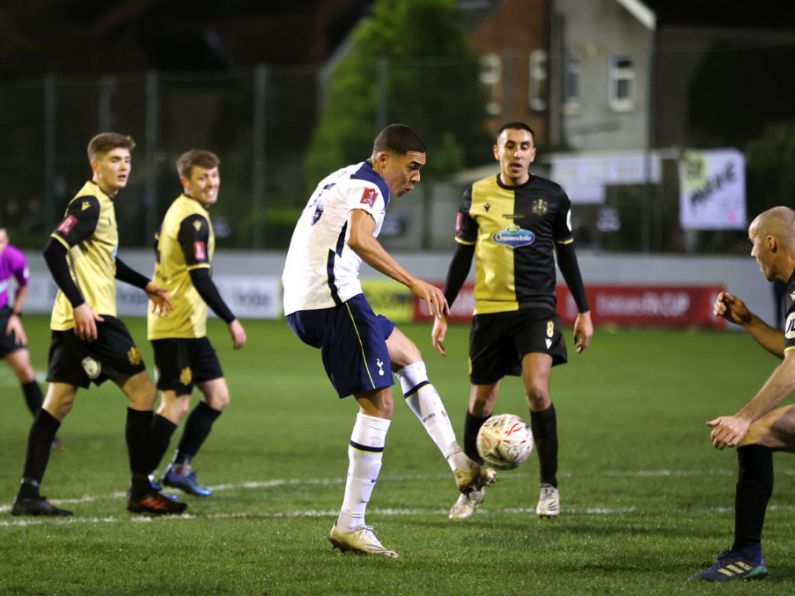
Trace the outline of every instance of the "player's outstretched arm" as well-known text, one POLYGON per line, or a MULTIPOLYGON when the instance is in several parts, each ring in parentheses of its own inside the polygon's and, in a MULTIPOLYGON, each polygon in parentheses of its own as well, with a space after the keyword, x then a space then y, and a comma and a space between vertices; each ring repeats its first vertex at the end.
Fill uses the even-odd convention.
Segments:
POLYGON ((717 297, 713 309, 714 314, 744 328, 761 346, 774 355, 780 358, 784 358, 784 333, 770 326, 749 310, 742 299, 723 290, 717 297))
POLYGON ((347 245, 359 255, 366 263, 382 273, 405 285, 417 296, 426 302, 429 312, 435 316, 448 312, 449 309, 442 290, 433 285, 413 276, 388 253, 373 235, 375 228, 375 222, 371 215, 362 209, 354 209, 350 214, 348 222, 349 229, 347 245))

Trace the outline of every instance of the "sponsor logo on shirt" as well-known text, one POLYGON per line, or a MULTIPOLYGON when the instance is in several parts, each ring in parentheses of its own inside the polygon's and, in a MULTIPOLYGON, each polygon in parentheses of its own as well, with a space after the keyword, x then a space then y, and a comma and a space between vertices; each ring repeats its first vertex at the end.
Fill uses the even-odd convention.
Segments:
POLYGON ((68 235, 77 223, 77 219, 73 215, 69 215, 63 220, 57 228, 57 231, 64 235, 68 235))
POLYGON ((458 213, 456 218, 456 222, 455 227, 456 233, 460 233, 462 231, 463 225, 463 215, 462 213, 458 213))
POLYGON ((366 204, 372 207, 377 199, 377 191, 372 188, 365 188, 363 192, 362 197, 360 201, 361 204, 366 204))
POLYGON ((206 260, 206 250, 204 242, 194 242, 193 245, 194 252, 194 256, 197 261, 202 261, 206 260))
POLYGON ((496 243, 515 248, 531 245, 535 242, 535 234, 531 231, 516 226, 512 226, 494 233, 492 238, 496 243))

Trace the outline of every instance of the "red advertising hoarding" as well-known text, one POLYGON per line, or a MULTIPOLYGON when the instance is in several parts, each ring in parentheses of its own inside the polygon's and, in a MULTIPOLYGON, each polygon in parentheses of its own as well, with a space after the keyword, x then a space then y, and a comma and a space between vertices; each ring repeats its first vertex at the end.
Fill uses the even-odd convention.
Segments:
MULTIPOLYGON (((612 324, 622 326, 695 327, 724 328, 724 319, 713 316, 713 305, 718 293, 724 289, 719 286, 665 286, 587 285, 586 290, 594 325, 612 324)), ((465 322, 470 320, 474 304, 472 284, 465 284, 451 308, 450 321, 465 322)), ((564 323, 572 324, 577 314, 576 305, 565 285, 557 285, 556 292, 559 313, 564 323)), ((429 321, 426 305, 415 298, 414 320, 429 321)))

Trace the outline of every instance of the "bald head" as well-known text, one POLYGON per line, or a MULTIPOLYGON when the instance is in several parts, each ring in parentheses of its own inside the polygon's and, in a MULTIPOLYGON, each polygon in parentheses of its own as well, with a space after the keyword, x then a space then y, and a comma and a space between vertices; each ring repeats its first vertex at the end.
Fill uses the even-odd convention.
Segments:
POLYGON ((787 283, 795 270, 795 211, 788 207, 781 206, 770 209, 758 215, 749 226, 748 235, 752 245, 751 255, 755 258, 765 278, 771 281, 776 278, 787 283))
POLYGON ((795 247, 795 210, 785 206, 778 206, 767 210, 758 215, 752 222, 749 227, 749 237, 762 237, 773 236, 783 247, 790 248, 795 247))

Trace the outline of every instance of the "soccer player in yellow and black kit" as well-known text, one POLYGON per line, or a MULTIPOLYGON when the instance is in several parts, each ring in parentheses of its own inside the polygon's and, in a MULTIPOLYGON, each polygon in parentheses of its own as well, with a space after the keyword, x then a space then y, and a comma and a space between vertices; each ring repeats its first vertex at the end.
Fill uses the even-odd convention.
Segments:
MULTIPOLYGON (((549 378, 552 366, 566 362, 567 356, 555 299, 555 259, 580 311, 574 325, 574 341, 578 353, 589 345, 593 330, 581 275, 574 250, 570 218, 570 200, 560 186, 549 180, 530 174, 529 168, 536 156, 533 131, 526 123, 511 122, 500 129, 492 152, 501 165, 499 174, 476 182, 466 189, 457 218, 455 238, 458 244, 448 272, 445 293, 448 304, 452 304, 468 274, 473 257, 476 264, 474 295, 475 309, 470 338, 469 364, 471 388, 464 435, 465 452, 475 461, 481 461, 476 448, 476 437, 481 426, 493 412, 502 378, 506 375, 522 375, 530 413, 531 425, 540 462, 540 496, 535 513, 541 517, 556 517, 559 512, 559 495, 556 476, 558 444, 556 415, 549 391, 549 378)), ((483 498, 477 492, 461 496, 457 513, 451 510, 451 517, 468 517, 483 498)), ((433 333, 434 345, 441 349, 447 326, 446 318, 436 318, 433 333)))
POLYGON ((116 133, 101 133, 90 140, 87 148, 93 176, 68 204, 64 218, 51 235, 44 249, 44 258, 59 289, 51 316, 52 335, 49 353, 47 378, 49 385, 45 400, 30 430, 21 486, 12 508, 12 515, 72 515, 69 511, 54 506, 39 494, 39 488, 48 462, 51 442, 62 421, 72 408, 78 388, 113 380, 129 399, 125 433, 132 479, 128 494, 127 508, 134 512, 158 514, 182 513, 187 505, 166 497, 153 487, 148 478, 166 450, 174 425, 153 413, 157 391, 146 371, 140 354, 126 327, 116 316, 116 279, 143 289, 159 311, 170 308, 170 300, 165 290, 132 269, 117 257, 118 233, 113 200, 127 184, 131 168, 131 152, 135 145, 130 137, 116 133))
POLYGON ((208 208, 217 202, 220 185, 219 159, 213 152, 202 150, 190 150, 177 159, 177 169, 184 192, 172 203, 163 220, 156 243, 155 281, 167 289, 174 302, 172 311, 160 317, 151 308, 148 318, 148 336, 152 343, 159 374, 157 386, 162 396, 158 413, 177 426, 187 412, 194 383, 202 394, 201 400, 189 416, 173 460, 161 480, 164 485, 177 488, 195 496, 210 496, 212 490, 199 484, 190 463, 209 434, 213 423, 229 403, 229 391, 216 353, 206 335, 208 306, 227 324, 235 350, 241 348, 246 342, 245 330, 222 299, 210 275, 215 238, 208 208))

